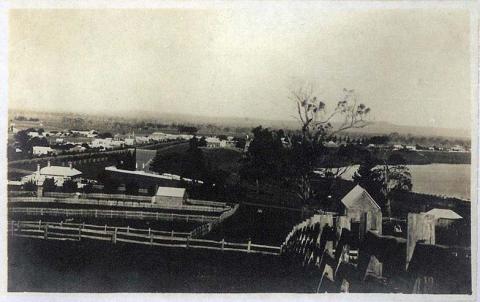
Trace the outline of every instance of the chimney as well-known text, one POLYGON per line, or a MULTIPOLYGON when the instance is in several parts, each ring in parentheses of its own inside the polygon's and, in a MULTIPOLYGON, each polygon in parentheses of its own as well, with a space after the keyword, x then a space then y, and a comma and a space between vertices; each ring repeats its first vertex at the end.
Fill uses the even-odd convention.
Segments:
POLYGON ((70 169, 73 169, 73 166, 71 161, 69 161, 68 164, 70 169))
POLYGON ((50 163, 50 159, 47 163, 47 165, 49 168, 51 164, 50 163))

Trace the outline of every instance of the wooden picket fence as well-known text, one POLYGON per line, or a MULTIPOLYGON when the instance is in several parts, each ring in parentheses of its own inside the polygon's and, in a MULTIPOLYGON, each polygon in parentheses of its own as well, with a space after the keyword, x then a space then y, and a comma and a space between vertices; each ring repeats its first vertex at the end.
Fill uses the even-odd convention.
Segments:
POLYGON ((172 232, 168 232, 149 229, 139 229, 127 227, 118 227, 103 225, 76 224, 72 223, 33 221, 8 221, 8 230, 9 236, 14 237, 34 238, 48 240, 77 241, 85 239, 108 241, 114 244, 120 242, 153 246, 169 247, 180 248, 205 249, 221 251, 229 251, 261 254, 268 255, 280 255, 280 247, 254 244, 249 241, 246 243, 232 243, 224 241, 217 241, 191 238, 191 233, 172 232))

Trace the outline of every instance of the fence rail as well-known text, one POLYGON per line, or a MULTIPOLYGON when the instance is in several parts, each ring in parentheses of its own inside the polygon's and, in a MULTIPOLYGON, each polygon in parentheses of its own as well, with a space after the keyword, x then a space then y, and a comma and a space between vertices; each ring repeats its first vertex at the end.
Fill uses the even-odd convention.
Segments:
POLYGON ((29 203, 62 203, 69 204, 92 205, 126 207, 138 208, 161 209, 204 212, 221 213, 231 209, 228 206, 224 207, 204 206, 188 205, 175 206, 173 205, 166 205, 149 203, 143 202, 144 203, 113 200, 104 200, 73 198, 40 197, 9 197, 7 202, 13 203, 17 202, 18 203, 22 202, 29 203))
POLYGON ((33 221, 8 221, 8 236, 15 237, 35 238, 47 240, 63 240, 80 241, 85 238, 87 239, 109 241, 113 243, 121 242, 154 246, 201 249, 206 249, 222 251, 231 251, 262 254, 269 255, 280 255, 280 247, 252 244, 250 241, 246 243, 232 243, 223 241, 217 241, 191 238, 189 233, 172 232, 172 233, 148 229, 137 229, 126 227, 119 227, 83 224, 75 224, 51 222, 33 221))
POLYGON ((20 214, 40 216, 46 215, 55 216, 71 216, 84 217, 107 218, 118 218, 148 220, 164 220, 171 221, 178 220, 186 222, 197 222, 206 223, 218 220, 218 217, 202 215, 166 213, 153 212, 131 211, 110 210, 88 209, 75 209, 53 208, 13 207, 8 210, 10 214, 20 214))
POLYGON ((209 233, 226 219, 232 216, 238 210, 239 206, 237 203, 232 209, 221 214, 219 218, 216 220, 200 226, 196 228, 192 231, 192 238, 196 238, 204 236, 209 233))

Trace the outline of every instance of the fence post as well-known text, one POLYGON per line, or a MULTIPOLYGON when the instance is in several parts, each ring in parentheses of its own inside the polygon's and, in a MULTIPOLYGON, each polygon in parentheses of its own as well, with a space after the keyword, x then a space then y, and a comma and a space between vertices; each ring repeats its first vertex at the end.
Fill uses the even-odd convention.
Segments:
POLYGON ((250 254, 251 248, 251 240, 249 239, 247 247, 247 250, 250 254))
POLYGON ((116 244, 117 236, 117 228, 116 226, 112 235, 112 241, 115 245, 116 244))
POLYGON ((11 236, 13 237, 14 236, 15 222, 16 221, 12 220, 12 225, 11 223, 12 227, 11 236))
POLYGON ((98 210, 96 208, 95 213, 95 218, 97 218, 97 212, 98 210))
POLYGON ((43 208, 41 208, 40 210, 41 214, 40 212, 41 216, 43 216, 43 208))
POLYGON ((221 250, 224 251, 224 248, 225 242, 224 238, 222 238, 221 245, 221 250))
POLYGON ((44 239, 47 240, 48 238, 48 223, 46 223, 44 229, 44 239))
POLYGON ((127 226, 127 233, 129 233, 129 226, 127 226))
POLYGON ((186 248, 188 249, 189 248, 189 244, 190 238, 188 235, 186 243, 186 248))
POLYGON ((82 227, 80 224, 79 228, 79 232, 78 237, 79 235, 78 241, 81 241, 82 231, 82 227))
POLYGON ((105 234, 107 231, 107 225, 105 223, 104 230, 105 234))
POLYGON ((153 245, 153 235, 150 231, 150 227, 149 229, 149 233, 150 241, 150 245, 153 245))
POLYGON ((174 237, 174 231, 172 229, 171 233, 171 237, 174 237))
POLYGON ((41 228, 41 220, 39 220, 38 229, 39 231, 41 228))

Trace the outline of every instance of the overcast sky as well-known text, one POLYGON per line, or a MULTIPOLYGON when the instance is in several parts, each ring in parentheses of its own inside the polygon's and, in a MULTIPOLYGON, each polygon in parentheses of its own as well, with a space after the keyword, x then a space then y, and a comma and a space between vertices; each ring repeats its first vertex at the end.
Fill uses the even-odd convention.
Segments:
POLYGON ((180 10, 36 10, 12 11, 10 15, 9 70, 9 100, 11 108, 20 109, 120 113, 142 110, 161 112, 276 119, 290 119, 295 112, 292 102, 288 98, 291 89, 307 84, 312 85, 318 96, 328 100, 327 105, 333 106, 339 99, 343 88, 354 89, 361 100, 372 108, 372 119, 399 124, 459 128, 469 128, 471 107, 470 50, 469 14, 464 10, 418 10, 324 11, 316 9, 294 9, 285 5, 267 10, 240 9, 180 10))

